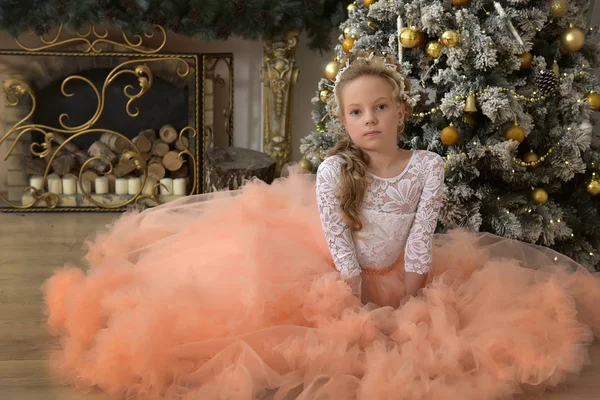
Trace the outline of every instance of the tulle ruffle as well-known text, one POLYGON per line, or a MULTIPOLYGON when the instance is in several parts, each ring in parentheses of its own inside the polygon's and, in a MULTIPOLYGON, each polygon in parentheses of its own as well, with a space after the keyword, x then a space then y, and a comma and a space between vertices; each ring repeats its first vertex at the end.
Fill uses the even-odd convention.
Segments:
POLYGON ((86 391, 96 386, 112 395, 147 398, 204 399, 493 399, 527 390, 539 391, 574 378, 588 362, 588 346, 600 332, 600 313, 594 309, 600 300, 600 281, 597 276, 551 250, 485 234, 473 234, 458 230, 435 237, 434 260, 426 288, 415 298, 404 297, 402 264, 386 275, 364 275, 360 281, 360 296, 335 271, 320 225, 314 194, 314 180, 308 175, 293 174, 270 185, 255 180, 240 191, 194 196, 141 212, 130 212, 86 242, 88 272, 70 265, 61 268, 43 285, 49 327, 62 343, 52 360, 54 370, 68 383, 86 391))

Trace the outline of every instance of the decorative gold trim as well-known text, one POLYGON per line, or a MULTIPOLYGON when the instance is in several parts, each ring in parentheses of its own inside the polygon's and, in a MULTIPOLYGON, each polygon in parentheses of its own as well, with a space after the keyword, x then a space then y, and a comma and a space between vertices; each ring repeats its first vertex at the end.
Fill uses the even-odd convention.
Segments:
POLYGON ((290 160, 292 148, 292 127, 293 87, 297 82, 299 71, 295 64, 295 54, 298 41, 298 33, 290 32, 282 40, 266 41, 264 45, 264 61, 260 77, 263 81, 263 146, 266 153, 276 160, 276 177, 280 174, 283 165, 290 160))
POLYGON ((219 75, 215 73, 217 64, 222 61, 227 66, 228 72, 228 78, 230 83, 229 88, 229 95, 228 108, 223 110, 223 114, 225 118, 225 132, 228 137, 229 146, 233 146, 233 130, 234 88, 234 75, 233 56, 230 52, 226 54, 212 54, 203 56, 203 63, 205 67, 203 71, 205 78, 211 75, 213 82, 223 86, 225 85, 225 80, 219 75))
MULTIPOLYGON (((228 142, 229 146, 233 146, 234 142, 234 90, 235 86, 234 69, 234 59, 232 53, 211 53, 202 55, 202 117, 204 117, 206 110, 205 100, 206 96, 204 83, 206 79, 212 79, 214 83, 224 86, 226 81, 219 74, 215 75, 216 67, 219 62, 223 62, 227 66, 229 83, 228 102, 227 108, 223 110, 223 115, 225 119, 224 127, 225 133, 228 137, 228 142)), ((207 125, 203 121, 202 155, 206 153, 214 143, 214 126, 207 125)), ((209 177, 207 172, 208 168, 206 156, 203 160, 203 177, 201 186, 203 194, 210 191, 209 177)))
POLYGON ((167 34, 164 28, 159 25, 153 25, 154 31, 144 33, 145 38, 154 38, 156 30, 162 34, 162 41, 157 49, 147 49, 143 47, 143 39, 141 35, 134 35, 133 41, 128 38, 125 32, 121 32, 125 43, 121 43, 108 39, 108 31, 106 30, 102 33, 99 32, 94 24, 91 24, 86 32, 76 31, 77 37, 64 39, 60 40, 64 30, 64 26, 62 23, 58 28, 57 32, 54 38, 47 39, 43 36, 37 36, 44 45, 36 47, 30 47, 25 45, 17 38, 15 40, 18 46, 29 52, 37 52, 67 45, 82 44, 86 46, 82 49, 83 53, 102 53, 102 48, 97 45, 104 43, 118 46, 131 51, 146 54, 154 54, 160 52, 165 46, 167 39, 167 34), (96 39, 91 40, 89 37, 93 35, 96 39))
MULTIPOLYGON (((135 92, 133 86, 129 85, 124 88, 124 95, 129 98, 126 107, 127 114, 134 118, 139 115, 139 109, 132 108, 133 102, 149 90, 153 81, 153 74, 148 64, 161 61, 172 60, 182 64, 177 70, 178 76, 185 77, 190 73, 191 67, 183 58, 190 58, 195 61, 194 70, 195 74, 196 104, 198 104, 199 80, 198 75, 198 56, 162 55, 126 61, 113 68, 104 81, 102 89, 98 90, 92 82, 80 75, 72 75, 62 80, 61 91, 64 96, 75 95, 66 90, 67 83, 73 80, 79 80, 90 85, 96 95, 97 107, 93 116, 85 123, 75 127, 68 126, 65 122, 68 118, 68 114, 61 114, 59 120, 60 128, 37 124, 26 123, 33 115, 37 106, 35 94, 28 83, 18 79, 9 79, 4 82, 3 89, 7 105, 13 107, 19 105, 21 97, 27 96, 31 102, 31 108, 27 115, 9 129, 0 139, 0 145, 10 137, 15 136, 14 142, 7 151, 4 160, 8 158, 24 135, 29 132, 37 132, 44 135, 43 143, 32 143, 29 150, 33 156, 43 158, 49 157, 42 179, 42 188, 46 187, 52 162, 65 146, 78 137, 95 133, 110 133, 124 139, 132 150, 122 153, 119 161, 131 163, 135 169, 142 172, 140 188, 135 195, 121 203, 109 205, 99 203, 86 191, 82 181, 85 170, 92 162, 99 161, 106 163, 109 169, 101 174, 105 176, 110 175, 113 170, 112 162, 104 157, 94 157, 86 160, 80 169, 77 179, 77 185, 86 200, 97 207, 60 207, 60 197, 55 194, 29 186, 24 190, 31 192, 32 201, 27 204, 16 204, 10 201, 0 193, 0 199, 11 208, 0 208, 1 211, 118 211, 133 203, 140 204, 140 200, 150 200, 157 204, 162 204, 157 192, 161 184, 157 183, 153 188, 153 195, 141 195, 148 176, 147 165, 138 147, 127 137, 119 132, 93 127, 103 113, 107 88, 119 75, 132 74, 138 78, 139 91, 135 92), (61 133, 68 137, 61 143, 57 140, 55 133, 61 133), (34 206, 41 202, 46 202, 46 208, 34 206), (54 149, 55 142, 58 146, 54 149)), ((186 126, 179 133, 178 140, 182 149, 178 155, 180 160, 192 163, 193 176, 191 177, 192 187, 188 195, 196 193, 199 180, 198 156, 202 156, 197 136, 199 117, 196 105, 194 127, 186 126), (196 146, 196 156, 185 144, 182 138, 187 135, 190 145, 195 138, 196 146)), ((116 56, 128 56, 128 53, 109 53, 116 56)), ((0 52, 0 54, 15 54, 15 52, 0 52)), ((74 56, 70 52, 61 55, 74 56)), ((44 53, 54 56, 59 53, 44 53)))

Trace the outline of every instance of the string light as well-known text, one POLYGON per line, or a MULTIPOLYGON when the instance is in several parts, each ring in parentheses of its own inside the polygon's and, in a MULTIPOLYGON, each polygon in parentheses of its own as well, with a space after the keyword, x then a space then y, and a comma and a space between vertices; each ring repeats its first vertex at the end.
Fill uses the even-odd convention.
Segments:
POLYGON ((451 158, 460 156, 461 157, 465 157, 467 156, 465 152, 458 154, 449 154, 444 157, 443 158, 448 161, 451 159, 451 158))
MULTIPOLYGON (((523 167, 537 167, 540 163, 544 162, 549 155, 552 154, 554 146, 546 152, 547 153, 538 159, 538 160, 530 162, 526 162, 515 157, 512 157, 512 161, 519 165, 523 167)), ((466 153, 463 152, 459 154, 448 154, 443 157, 445 161, 449 161, 453 158, 458 157, 467 157, 466 153)), ((511 172, 513 175, 516 171, 512 168, 511 172)), ((565 164, 570 165, 570 161, 565 161, 565 164)), ((556 142, 556 146, 560 146, 560 142, 556 142)), ((528 211, 531 212, 531 210, 528 211)), ((492 146, 487 146, 490 147, 492 146)))
MULTIPOLYGON (((535 90, 530 97, 518 94, 514 89, 511 89, 499 87, 498 92, 509 93, 514 97, 520 100, 527 101, 532 103, 546 100, 546 96, 536 96, 537 92, 535 90)), ((466 100, 470 95, 474 95, 477 97, 484 93, 488 93, 490 88, 486 88, 481 91, 477 92, 472 92, 468 94, 464 95, 458 95, 451 98, 456 101, 466 100)), ((426 112, 414 113, 412 117, 422 118, 436 113, 440 111, 440 107, 435 107, 430 110, 426 112)))
POLYGON ((585 64, 583 64, 580 70, 576 72, 570 73, 572 74, 563 73, 563 76, 559 77, 559 80, 562 82, 568 78, 569 79, 574 79, 580 76, 584 76, 588 74, 588 72, 583 70, 583 69, 585 66, 585 64))
MULTIPOLYGON (((546 100, 548 98, 545 96, 537 96, 537 91, 533 91, 532 96, 526 96, 519 94, 513 89, 500 87, 496 89, 500 92, 507 92, 516 98, 520 100, 529 102, 533 103, 546 100)), ((586 64, 582 64, 579 71, 570 74, 564 73, 562 77, 559 77, 559 81, 563 81, 568 78, 570 79, 574 79, 579 76, 583 76, 588 74, 588 72, 584 70, 586 64)), ((435 107, 430 110, 426 112, 414 113, 413 117, 423 118, 430 115, 434 114, 440 111, 440 107, 435 107)), ((453 97, 453 100, 459 101, 464 100, 470 95, 460 95, 453 97)), ((481 91, 473 93, 476 96, 478 96, 489 91, 489 88, 486 88, 481 91)))
POLYGON ((414 117, 423 118, 430 115, 434 114, 440 111, 441 110, 437 107, 433 108, 430 111, 426 112, 417 113, 413 114, 414 117))
MULTIPOLYGON (((529 162, 526 162, 515 157, 512 158, 513 162, 523 167, 535 167, 546 160, 546 159, 553 151, 554 146, 550 147, 552 148, 549 148, 545 155, 542 156, 537 160, 529 162)), ((556 142, 556 146, 560 146, 560 142, 556 142)), ((568 165, 568 160, 567 163, 568 165)))

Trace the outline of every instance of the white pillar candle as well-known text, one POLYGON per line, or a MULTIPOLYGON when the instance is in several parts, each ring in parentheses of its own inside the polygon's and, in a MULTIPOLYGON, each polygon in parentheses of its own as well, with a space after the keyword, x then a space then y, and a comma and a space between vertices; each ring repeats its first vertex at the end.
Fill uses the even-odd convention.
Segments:
POLYGON ((173 182, 173 194, 176 195, 186 195, 186 179, 184 178, 175 178, 173 182))
POLYGON ((172 195, 173 193, 173 179, 171 178, 164 178, 160 180, 161 185, 160 190, 160 194, 163 195, 172 195))
POLYGON ((106 176, 102 176, 95 179, 95 192, 98 194, 107 194, 109 190, 108 178, 106 176))
POLYGON ((63 193, 66 195, 73 195, 75 194, 77 190, 76 189, 77 183, 75 178, 73 177, 63 177, 62 179, 62 183, 63 193))
POLYGON ((43 188, 43 177, 38 175, 35 175, 30 177, 30 186, 31 186, 41 191, 43 188))
POLYGON ((77 187, 77 193, 82 194, 84 193, 91 194, 92 190, 92 182, 88 180, 81 182, 81 185, 78 184, 77 187), (83 191, 81 186, 83 186, 83 191))
POLYGON ((49 190, 51 193, 58 194, 62 194, 63 191, 62 186, 62 179, 58 178, 51 178, 53 179, 49 179, 49 190))
POLYGON ((119 195, 123 195, 128 193, 128 179, 124 178, 117 178, 115 184, 115 193, 119 195))
POLYGON ((49 193, 51 188, 50 186, 51 184, 51 180, 56 179, 60 180, 61 179, 60 176, 54 173, 52 173, 46 177, 46 189, 49 193))
POLYGON ((147 177, 144 186, 142 193, 145 195, 153 195, 153 191, 154 187, 157 183, 157 181, 156 179, 151 177, 147 177))
POLYGON ((131 177, 128 181, 128 194, 132 195, 136 195, 139 191, 141 187, 141 182, 139 178, 135 177, 131 177))

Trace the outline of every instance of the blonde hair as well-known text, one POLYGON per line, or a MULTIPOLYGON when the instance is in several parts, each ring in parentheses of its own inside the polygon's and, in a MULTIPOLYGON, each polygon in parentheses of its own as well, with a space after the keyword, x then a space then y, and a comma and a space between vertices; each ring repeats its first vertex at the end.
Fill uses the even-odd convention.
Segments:
MULTIPOLYGON (((405 108, 405 121, 412 113, 412 107, 407 101, 410 88, 410 81, 400 74, 395 58, 388 56, 377 56, 369 52, 361 52, 350 56, 342 61, 340 65, 345 66, 338 74, 334 90, 334 96, 330 103, 330 114, 338 117, 338 127, 342 133, 342 137, 329 152, 328 156, 339 155, 344 159, 345 163, 340 172, 340 180, 337 195, 340 205, 342 216, 353 231, 360 231, 363 227, 360 217, 360 211, 367 187, 365 177, 368 161, 368 157, 366 153, 352 142, 350 136, 346 133, 341 120, 343 113, 343 107, 341 95, 345 86, 350 82, 362 76, 377 76, 385 79, 393 87, 393 98, 399 104, 403 104, 405 108)), ((403 132, 404 122, 398 129, 398 136, 403 132)))

